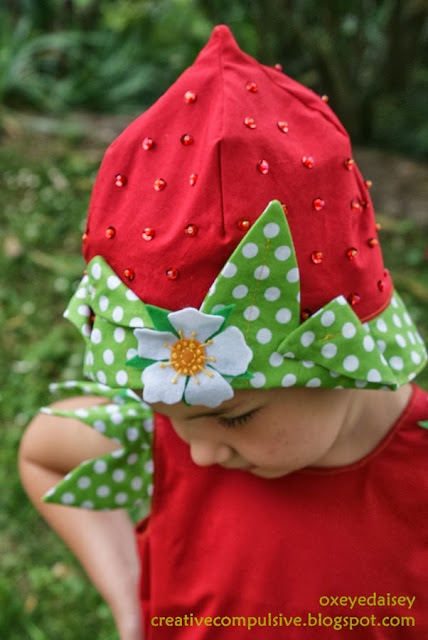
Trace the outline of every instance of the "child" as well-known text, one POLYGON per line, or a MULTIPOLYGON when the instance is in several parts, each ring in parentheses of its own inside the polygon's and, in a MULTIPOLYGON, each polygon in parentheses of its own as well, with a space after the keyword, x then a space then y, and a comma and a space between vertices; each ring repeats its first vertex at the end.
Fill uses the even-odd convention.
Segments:
POLYGON ((32 500, 76 554, 111 608, 122 640, 233 638, 325 640, 340 637, 369 640, 398 639, 425 640, 428 633, 427 433, 419 424, 428 418, 428 394, 410 382, 427 361, 422 341, 384 269, 368 187, 353 160, 346 132, 324 101, 277 70, 265 67, 240 51, 227 27, 219 26, 196 61, 152 107, 125 130, 106 152, 94 190, 83 244, 88 269, 66 313, 86 338, 85 374, 94 382, 67 385, 89 395, 60 401, 34 420, 23 438, 20 455, 21 478, 32 500), (151 514, 134 531, 124 507, 153 494, 151 514))

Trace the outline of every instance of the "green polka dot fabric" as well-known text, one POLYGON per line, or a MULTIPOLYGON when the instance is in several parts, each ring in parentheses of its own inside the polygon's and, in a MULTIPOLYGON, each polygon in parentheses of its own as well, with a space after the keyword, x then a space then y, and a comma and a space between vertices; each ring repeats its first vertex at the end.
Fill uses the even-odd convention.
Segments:
POLYGON ((46 493, 43 499, 45 502, 96 510, 109 510, 117 508, 128 508, 150 498, 153 490, 153 471, 152 448, 153 413, 132 390, 112 389, 98 383, 71 382, 60 385, 52 385, 52 389, 75 394, 81 393, 99 396, 110 399, 109 403, 70 411, 63 410, 41 409, 44 413, 66 417, 75 417, 122 446, 113 452, 84 462, 71 472, 58 484, 46 493))

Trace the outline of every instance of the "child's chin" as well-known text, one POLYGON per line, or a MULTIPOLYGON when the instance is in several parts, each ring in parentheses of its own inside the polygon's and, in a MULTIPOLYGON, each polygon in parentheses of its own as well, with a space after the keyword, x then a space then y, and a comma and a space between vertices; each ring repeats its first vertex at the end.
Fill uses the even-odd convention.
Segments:
POLYGON ((274 479, 282 477, 288 474, 289 472, 285 470, 272 469, 268 469, 254 466, 248 470, 252 474, 262 478, 270 479, 274 479))

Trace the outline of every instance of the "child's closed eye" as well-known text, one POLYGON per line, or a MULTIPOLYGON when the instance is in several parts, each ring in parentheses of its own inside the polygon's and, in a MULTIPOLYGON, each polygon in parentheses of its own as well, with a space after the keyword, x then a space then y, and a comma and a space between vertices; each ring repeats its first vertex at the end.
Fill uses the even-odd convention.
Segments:
POLYGON ((259 410, 259 408, 257 408, 237 416, 226 417, 228 416, 220 416, 218 419, 221 425, 227 428, 232 428, 236 427, 243 426, 249 422, 252 418, 259 410))

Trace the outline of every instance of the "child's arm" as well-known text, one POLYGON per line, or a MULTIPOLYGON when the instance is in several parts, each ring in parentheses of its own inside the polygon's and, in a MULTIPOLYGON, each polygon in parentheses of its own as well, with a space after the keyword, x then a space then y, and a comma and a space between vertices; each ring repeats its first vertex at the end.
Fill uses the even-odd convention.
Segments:
MULTIPOLYGON (((40 414, 28 426, 20 446, 19 465, 22 482, 31 500, 42 515, 76 555, 90 578, 110 607, 122 640, 141 640, 143 636, 138 591, 140 573, 133 525, 125 510, 98 512, 44 503, 41 499, 48 489, 59 482, 65 474, 85 460, 113 451, 118 445, 78 420, 50 415, 40 414)), ((98 398, 85 396, 57 402, 53 407, 67 410, 92 406, 103 401, 98 398)))

